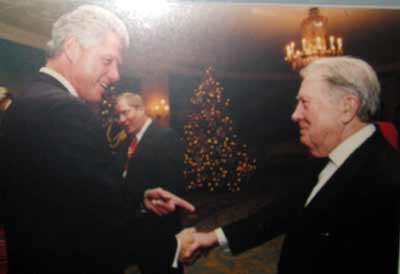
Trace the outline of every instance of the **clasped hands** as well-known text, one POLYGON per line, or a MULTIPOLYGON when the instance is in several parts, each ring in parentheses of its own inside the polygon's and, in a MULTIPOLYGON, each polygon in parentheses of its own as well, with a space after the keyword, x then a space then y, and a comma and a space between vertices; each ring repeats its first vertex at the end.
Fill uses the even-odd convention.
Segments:
MULTIPOLYGON (((218 244, 218 239, 216 234, 214 231, 206 232, 199 232, 194 228, 186 228, 176 235, 176 238, 180 241, 179 261, 185 264, 192 264, 203 255, 207 253, 207 251, 218 244)), ((144 191, 144 205, 151 211, 160 216, 168 214, 174 211, 178 206, 190 212, 194 212, 195 208, 192 204, 181 198, 161 188, 155 188, 144 191)))
POLYGON ((186 228, 176 235, 176 237, 180 242, 179 261, 185 264, 189 265, 194 263, 198 259, 202 256, 206 255, 211 248, 215 247, 218 243, 218 239, 216 234, 214 231, 206 232, 198 232, 195 228, 191 227, 192 228, 186 228))

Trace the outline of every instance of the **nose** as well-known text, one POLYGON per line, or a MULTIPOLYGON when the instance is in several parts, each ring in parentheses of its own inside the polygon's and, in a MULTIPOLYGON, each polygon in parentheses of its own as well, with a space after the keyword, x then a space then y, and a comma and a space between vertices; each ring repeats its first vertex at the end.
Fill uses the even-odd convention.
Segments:
POLYGON ((297 104, 294 111, 291 116, 291 120, 294 122, 296 122, 300 121, 300 120, 302 116, 302 111, 301 107, 299 103, 297 103, 297 104))
POLYGON ((111 82, 113 83, 119 80, 120 78, 118 64, 115 62, 113 62, 109 69, 108 74, 108 76, 111 82))

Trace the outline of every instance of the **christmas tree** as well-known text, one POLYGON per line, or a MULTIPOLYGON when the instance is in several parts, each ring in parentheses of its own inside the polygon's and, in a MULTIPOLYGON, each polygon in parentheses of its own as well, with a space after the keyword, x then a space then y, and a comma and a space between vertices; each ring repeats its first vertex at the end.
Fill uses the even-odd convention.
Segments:
POLYGON ((222 191, 227 190, 233 192, 240 191, 242 185, 247 182, 250 175, 256 169, 255 160, 250 157, 248 153, 248 148, 246 144, 240 144, 236 134, 233 129, 233 121, 226 112, 231 103, 229 99, 224 100, 222 95, 223 87, 213 78, 213 70, 210 66, 205 72, 203 79, 192 95, 191 100, 194 110, 187 118, 187 122, 184 128, 184 141, 186 145, 186 149, 184 157, 185 167, 184 173, 187 183, 188 181, 187 189, 190 190, 202 188, 206 188, 210 191, 222 191))

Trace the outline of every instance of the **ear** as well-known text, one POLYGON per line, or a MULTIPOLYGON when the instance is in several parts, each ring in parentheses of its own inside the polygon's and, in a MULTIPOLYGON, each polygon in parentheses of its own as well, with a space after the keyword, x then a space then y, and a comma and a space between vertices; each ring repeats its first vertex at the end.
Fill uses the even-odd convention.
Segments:
POLYGON ((345 124, 346 124, 350 122, 356 117, 358 109, 359 109, 359 101, 357 97, 352 95, 345 95, 341 100, 341 121, 345 124))
POLYGON ((65 39, 64 46, 64 52, 68 60, 72 63, 76 63, 79 59, 81 55, 82 48, 78 40, 74 37, 69 37, 65 39))

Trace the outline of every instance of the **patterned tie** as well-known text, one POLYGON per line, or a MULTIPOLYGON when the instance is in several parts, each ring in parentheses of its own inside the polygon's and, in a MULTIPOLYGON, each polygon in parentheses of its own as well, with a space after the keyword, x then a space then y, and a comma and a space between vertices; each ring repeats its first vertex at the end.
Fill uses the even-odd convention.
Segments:
POLYGON ((127 175, 127 173, 129 162, 132 157, 133 153, 135 152, 137 143, 137 139, 135 135, 132 139, 127 152, 125 165, 124 166, 123 174, 122 175, 123 179, 125 179, 127 175))

